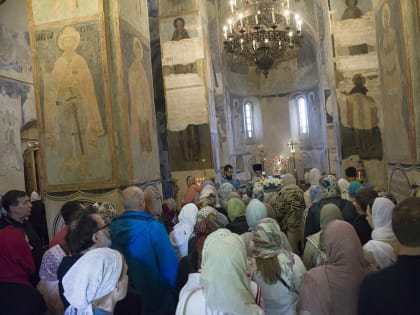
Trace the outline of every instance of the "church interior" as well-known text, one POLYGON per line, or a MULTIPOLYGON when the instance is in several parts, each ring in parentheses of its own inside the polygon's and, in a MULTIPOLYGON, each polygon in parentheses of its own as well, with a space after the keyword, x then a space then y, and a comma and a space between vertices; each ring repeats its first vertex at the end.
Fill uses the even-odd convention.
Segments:
POLYGON ((233 165, 235 178, 245 185, 252 177, 252 165, 260 163, 267 177, 293 172, 300 183, 305 183, 305 174, 312 168, 343 178, 346 167, 354 166, 368 183, 384 191, 391 191, 399 201, 410 195, 412 187, 420 178, 420 1, 410 0, 309 0, 265 1, 276 4, 240 17, 235 10, 242 5, 256 2, 241 0, 88 0, 2 0, 0 6, 0 195, 11 189, 39 192, 45 202, 50 232, 58 229, 57 209, 66 201, 78 199, 111 203, 121 210, 121 190, 132 184, 153 192, 162 200, 174 197, 179 205, 186 190, 187 175, 220 182, 225 164, 233 165), (238 39, 242 35, 253 36, 263 30, 282 39, 238 39), (285 15, 283 4, 290 5, 290 15, 285 15), (294 33, 289 42, 289 24, 294 33))

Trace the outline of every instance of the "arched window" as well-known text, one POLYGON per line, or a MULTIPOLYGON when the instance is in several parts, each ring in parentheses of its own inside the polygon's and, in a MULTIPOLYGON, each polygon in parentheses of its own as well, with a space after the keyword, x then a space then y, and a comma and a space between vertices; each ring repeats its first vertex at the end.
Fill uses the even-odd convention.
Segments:
POLYGON ((299 128, 299 132, 300 136, 303 136, 308 135, 309 131, 308 116, 307 105, 305 97, 301 96, 298 96, 297 101, 298 112, 299 128))
POLYGON ((254 138, 255 134, 253 116, 253 104, 250 102, 246 102, 244 106, 244 120, 246 136, 247 139, 251 139, 254 138))

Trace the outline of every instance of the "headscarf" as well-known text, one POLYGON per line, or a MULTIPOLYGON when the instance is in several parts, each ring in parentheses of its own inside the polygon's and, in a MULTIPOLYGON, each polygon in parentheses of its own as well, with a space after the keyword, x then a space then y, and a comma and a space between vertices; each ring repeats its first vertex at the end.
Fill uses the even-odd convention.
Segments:
POLYGON ((227 211, 230 221, 234 221, 237 218, 245 215, 245 206, 243 202, 243 201, 237 198, 233 198, 229 200, 227 204, 227 211))
POLYGON ((35 273, 35 266, 31 251, 23 233, 18 229, 12 226, 8 226, 0 230, 0 282, 5 282, 16 283, 31 286, 29 279, 31 275, 35 273))
POLYGON ((188 255, 188 242, 194 230, 194 226, 197 220, 198 209, 196 205, 192 203, 190 203, 183 206, 178 217, 179 223, 176 224, 170 234, 170 238, 172 245, 176 248, 179 259, 187 255, 188 255))
POLYGON ((57 281, 57 271, 63 258, 67 254, 63 250, 59 244, 57 244, 49 249, 45 252, 42 258, 42 262, 40 267, 39 274, 41 280, 50 281, 57 281))
POLYGON ((254 315, 264 314, 264 311, 256 305, 250 286, 250 281, 246 273, 246 253, 245 246, 240 237, 226 229, 220 229, 210 234, 205 241, 202 253, 202 271, 200 277, 200 283, 203 289, 203 293, 207 304, 210 309, 229 314, 254 315))
POLYGON ((371 235, 373 240, 384 241, 397 241, 392 229, 392 216, 393 210, 395 206, 393 202, 387 198, 383 197, 379 197, 375 199, 372 208, 372 221, 374 228, 371 235))
POLYGON ((358 191, 362 188, 362 184, 360 182, 354 181, 349 184, 348 191, 350 197, 355 198, 356 195, 358 191))
POLYGON ((264 201, 264 190, 263 186, 255 185, 252 190, 252 197, 253 199, 257 199, 261 201, 264 201))
POLYGON ((308 180, 311 185, 319 185, 319 181, 321 176, 321 174, 320 170, 316 168, 312 168, 309 172, 308 176, 308 180))
POLYGON ((335 204, 331 203, 325 205, 321 208, 320 215, 320 226, 321 230, 325 230, 326 227, 328 223, 334 220, 343 220, 343 217, 341 211, 335 204))
POLYGON ((380 269, 384 268, 394 263, 395 263, 396 259, 393 248, 391 245, 381 241, 373 240, 369 240, 363 247, 363 251, 367 260, 380 269))
POLYGON ((229 198, 229 194, 234 190, 234 186, 230 183, 228 182, 224 182, 220 187, 218 191, 219 202, 224 209, 227 210, 227 205, 229 198))
POLYGON ((292 174, 288 173, 289 174, 285 174, 282 178, 282 187, 284 187, 288 185, 292 185, 290 184, 296 185, 296 179, 292 174))
POLYGON ((115 250, 108 248, 97 248, 89 251, 76 261, 76 262, 68 271, 63 278, 62 282, 64 290, 64 295, 71 305, 65 310, 65 315, 93 315, 92 303, 97 300, 105 296, 114 290, 120 278, 123 268, 123 259, 121 253, 115 250))
POLYGON ((41 200, 41 196, 35 191, 34 190, 31 194, 30 198, 31 202, 32 202, 36 201, 41 200))
POLYGON ((259 220, 266 218, 268 213, 266 205, 257 199, 252 199, 249 203, 246 208, 246 220, 249 227, 249 230, 254 230, 259 220))
POLYGON ((203 188, 202 189, 199 196, 198 203, 203 206, 215 206, 216 202, 216 200, 217 192, 215 187, 211 185, 208 185, 203 188))
POLYGON ((277 256, 283 251, 290 248, 287 238, 284 233, 282 233, 280 228, 278 224, 274 219, 268 218, 264 218, 258 222, 253 234, 253 256, 256 257, 265 259, 277 256))
POLYGON ((213 216, 217 218, 218 225, 221 227, 222 227, 226 226, 229 222, 228 218, 223 214, 218 211, 214 208, 210 206, 205 206, 199 210, 197 218, 197 222, 198 222, 204 218, 211 216, 213 216))
POLYGON ((337 181, 336 177, 332 175, 327 175, 320 178, 321 193, 321 199, 323 199, 331 197, 339 197, 340 195, 338 188, 337 181))
POLYGON ((325 265, 312 269, 307 272, 301 285, 297 311, 309 311, 313 314, 357 314, 357 304, 360 284, 369 270, 367 262, 364 258, 360 241, 352 225, 342 220, 334 220, 328 224, 325 230, 324 245, 327 261, 325 265))
POLYGON ((344 199, 349 200, 349 195, 348 190, 349 192, 349 187, 350 183, 345 179, 344 178, 340 178, 337 183, 341 194, 341 198, 344 199))
POLYGON ((200 269, 202 258, 202 249, 204 245, 205 240, 209 234, 215 231, 219 228, 218 219, 217 215, 210 215, 208 216, 199 216, 196 224, 194 227, 194 231, 196 238, 196 242, 195 247, 197 254, 197 263, 198 269, 200 269))

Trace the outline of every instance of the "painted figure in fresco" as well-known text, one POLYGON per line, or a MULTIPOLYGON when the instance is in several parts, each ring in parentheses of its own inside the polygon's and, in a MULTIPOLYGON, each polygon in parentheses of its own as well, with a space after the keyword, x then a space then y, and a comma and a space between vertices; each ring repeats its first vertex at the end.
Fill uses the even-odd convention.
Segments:
MULTIPOLYGON (((173 24, 175 29, 171 40, 174 41, 179 41, 185 39, 189 39, 190 37, 187 30, 185 28, 185 20, 181 17, 179 17, 174 20, 173 24)), ((172 67, 171 72, 175 74, 190 73, 198 72, 194 63, 190 63, 188 64, 177 64, 172 67)))
POLYGON ((404 79, 401 68, 399 57, 399 42, 396 31, 391 24, 391 11, 388 3, 385 3, 382 10, 382 18, 383 34, 379 41, 379 51, 382 74, 384 97, 384 127, 388 132, 390 136, 388 138, 389 148, 396 152, 407 152, 409 147, 407 127, 402 114, 403 90, 403 85, 404 79), (394 134, 400 134, 396 138, 394 134))
POLYGON ((138 38, 133 38, 133 50, 135 57, 128 70, 128 79, 130 98, 130 124, 133 141, 140 139, 140 151, 143 153, 152 153, 152 147, 151 137, 152 127, 152 102, 147 74, 142 63, 143 55, 143 50, 141 42, 138 38))
POLYGON ((347 95, 346 100, 346 110, 341 112, 341 125, 343 141, 343 159, 353 154, 357 154, 360 158, 367 159, 373 159, 371 158, 382 159, 383 153, 381 135, 380 131, 376 104, 373 98, 367 95, 368 89, 365 87, 366 79, 362 74, 355 74, 352 81, 354 85, 350 93, 342 92, 347 95))
POLYGON ((175 19, 173 23, 175 29, 171 40, 174 41, 178 41, 184 39, 190 38, 190 37, 187 30, 185 28, 185 20, 181 17, 179 17, 175 19))
MULTIPOLYGON (((361 9, 357 6, 358 2, 357 0, 345 0, 347 7, 344 12, 341 18, 342 20, 351 19, 361 18, 363 13, 362 13, 361 9)), ((364 54, 368 53, 368 48, 367 44, 363 44, 359 45, 350 46, 349 51, 350 55, 355 55, 364 54)))
POLYGON ((40 65, 44 83, 44 115, 46 142, 47 146, 56 153, 62 162, 61 171, 65 172, 66 168, 83 170, 83 166, 87 166, 87 156, 97 152, 97 139, 105 133, 97 102, 93 80, 88 66, 84 58, 76 52, 80 42, 80 33, 73 27, 67 26, 57 35, 57 43, 62 53, 55 62, 51 73, 46 71, 44 62, 40 65))
POLYGON ((187 128, 179 132, 179 143, 183 157, 184 161, 199 161, 200 157, 201 147, 200 138, 199 125, 188 125, 187 128))

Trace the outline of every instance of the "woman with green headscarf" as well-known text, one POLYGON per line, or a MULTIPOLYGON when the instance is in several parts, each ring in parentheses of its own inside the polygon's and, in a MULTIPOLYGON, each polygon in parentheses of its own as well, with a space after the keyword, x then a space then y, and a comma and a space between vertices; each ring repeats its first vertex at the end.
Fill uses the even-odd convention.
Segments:
POLYGON ((308 270, 312 268, 316 267, 322 264, 325 260, 325 254, 321 247, 322 236, 325 228, 329 222, 337 219, 342 220, 343 218, 341 211, 335 204, 331 203, 323 206, 321 210, 320 217, 320 223, 321 231, 318 232, 307 237, 307 240, 302 258, 303 262, 308 270))
POLYGON ((237 198, 231 198, 227 204, 227 209, 228 215, 230 222, 226 227, 228 229, 232 232, 240 235, 243 233, 247 232, 249 228, 247 223, 246 218, 245 206, 241 199, 237 198))

